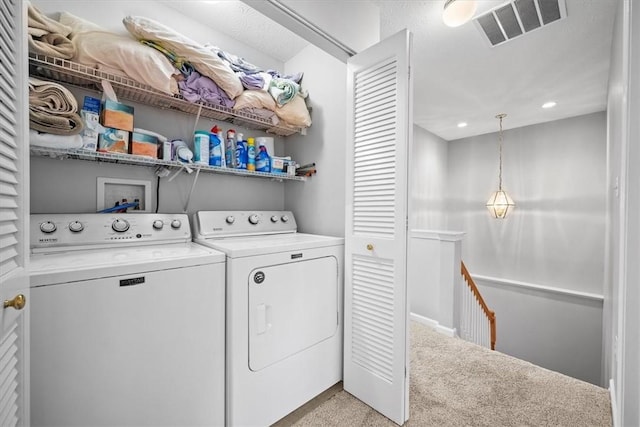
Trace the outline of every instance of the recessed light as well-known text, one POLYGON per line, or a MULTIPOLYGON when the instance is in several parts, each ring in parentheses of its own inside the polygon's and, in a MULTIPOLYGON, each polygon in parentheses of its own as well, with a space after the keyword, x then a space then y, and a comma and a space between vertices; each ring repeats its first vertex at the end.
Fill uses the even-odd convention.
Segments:
POLYGON ((556 102, 552 101, 548 102, 547 102, 542 105, 543 106, 541 107, 546 109, 555 107, 557 104, 556 102))
POLYGON ((467 126, 468 124, 465 122, 461 122, 457 124, 458 129, 459 128, 463 128, 467 126))

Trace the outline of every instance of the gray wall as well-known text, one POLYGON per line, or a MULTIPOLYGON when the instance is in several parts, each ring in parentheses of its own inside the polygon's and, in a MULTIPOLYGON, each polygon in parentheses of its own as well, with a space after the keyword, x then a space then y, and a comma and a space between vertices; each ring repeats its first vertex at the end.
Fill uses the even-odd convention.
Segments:
POLYGON ((447 222, 445 206, 445 197, 447 178, 448 146, 445 140, 418 126, 413 126, 413 152, 410 159, 410 194, 412 210, 409 215, 410 229, 447 230, 447 222))
POLYGON ((640 9, 630 2, 619 2, 614 29, 609 86, 608 113, 608 168, 607 183, 609 188, 608 209, 608 248, 604 319, 604 376, 610 383, 614 399, 614 421, 623 426, 640 426, 640 336, 637 331, 640 320, 640 285, 640 267, 638 261, 640 257, 640 150, 638 142, 640 138, 640 123, 637 119, 640 114, 640 77, 640 56, 637 51, 640 40, 640 9))
POLYGON ((627 159, 626 194, 626 214, 627 222, 625 256, 625 291, 623 302, 625 308, 623 321, 624 329, 623 341, 624 369, 624 386, 622 422, 627 425, 640 425, 640 334, 637 327, 640 323, 640 271, 640 198, 640 122, 640 59, 640 8, 637 3, 631 10, 630 61, 629 75, 630 81, 628 118, 630 122, 629 136, 626 155, 627 159))
POLYGON ((607 249, 606 270, 604 291, 605 301, 603 318, 604 378, 608 380, 618 381, 619 369, 618 350, 618 312, 621 308, 619 297, 619 273, 621 231, 620 226, 620 200, 616 193, 616 180, 619 181, 622 164, 622 141, 624 136, 625 108, 626 75, 623 65, 623 8, 621 3, 617 10, 615 21, 612 48, 608 96, 608 107, 607 164, 608 168, 607 179, 608 196, 607 201, 607 249))
POLYGON ((310 94, 308 102, 312 109, 311 115, 313 123, 306 135, 298 135, 287 137, 284 143, 285 151, 289 152, 300 164, 316 162, 317 174, 309 178, 306 183, 290 182, 285 183, 285 208, 294 212, 300 231, 311 233, 339 236, 344 236, 345 208, 345 189, 346 87, 346 65, 313 45, 309 46, 286 64, 286 72, 304 71, 303 86, 308 89, 310 94))
POLYGON ((606 114, 603 112, 505 131, 503 150, 503 187, 515 200, 516 208, 505 221, 491 218, 485 206, 488 196, 498 187, 498 134, 494 133, 449 142, 448 159, 448 229, 466 231, 462 259, 476 278, 489 306, 496 311, 498 328, 497 350, 596 384, 601 384, 601 326, 605 247, 606 163, 606 114))
POLYGON ((556 289, 539 289, 524 286, 520 283, 485 277, 475 277, 474 279, 490 309, 496 312, 497 337, 496 350, 570 376, 598 385, 605 385, 601 382, 602 310, 602 297, 593 295, 568 294, 556 289))
POLYGON ((606 115, 602 112, 505 131, 503 149, 503 187, 513 198, 517 206, 510 216, 504 221, 491 218, 485 206, 488 196, 498 188, 498 135, 494 133, 449 142, 448 164, 449 228, 467 232, 462 255, 472 273, 510 279, 583 292, 602 293, 604 259, 606 139, 606 115))

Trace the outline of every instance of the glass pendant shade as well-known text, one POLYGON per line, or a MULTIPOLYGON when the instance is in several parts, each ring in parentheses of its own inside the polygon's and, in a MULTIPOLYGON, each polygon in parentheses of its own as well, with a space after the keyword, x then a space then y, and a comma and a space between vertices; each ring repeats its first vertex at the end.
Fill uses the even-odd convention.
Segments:
POLYGON ((508 214, 515 206, 515 204, 508 194, 504 190, 500 190, 493 192, 486 205, 491 214, 495 218, 502 219, 506 218, 508 214))
POLYGON ((496 115, 496 117, 499 121, 499 176, 498 174, 499 182, 498 191, 493 192, 486 204, 487 207, 494 218, 504 219, 515 206, 515 204, 511 198, 502 188, 502 156, 503 132, 502 121, 507 115, 503 113, 496 115))
POLYGON ((475 0, 446 0, 444 5, 443 20, 446 25, 450 27, 457 27, 469 21, 475 13, 477 5, 475 0))

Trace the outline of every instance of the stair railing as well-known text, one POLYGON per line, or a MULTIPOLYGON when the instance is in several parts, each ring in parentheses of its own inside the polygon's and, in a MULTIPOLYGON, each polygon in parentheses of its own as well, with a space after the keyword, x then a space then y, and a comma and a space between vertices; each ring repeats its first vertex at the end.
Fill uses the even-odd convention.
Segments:
POLYGON ((467 286, 468 293, 464 291, 464 285, 461 293, 460 316, 460 326, 461 338, 466 340, 495 350, 496 336, 496 319, 495 312, 489 309, 467 269, 463 261, 461 263, 461 273, 467 286))

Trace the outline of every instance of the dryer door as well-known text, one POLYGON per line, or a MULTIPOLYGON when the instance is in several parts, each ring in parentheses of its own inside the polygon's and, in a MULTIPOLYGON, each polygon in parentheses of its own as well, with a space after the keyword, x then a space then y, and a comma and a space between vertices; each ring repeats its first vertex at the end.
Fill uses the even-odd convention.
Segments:
POLYGON ((253 371, 258 371, 314 345, 334 335, 338 326, 338 261, 334 256, 325 257, 252 269, 248 278, 249 298, 249 368, 253 371))

